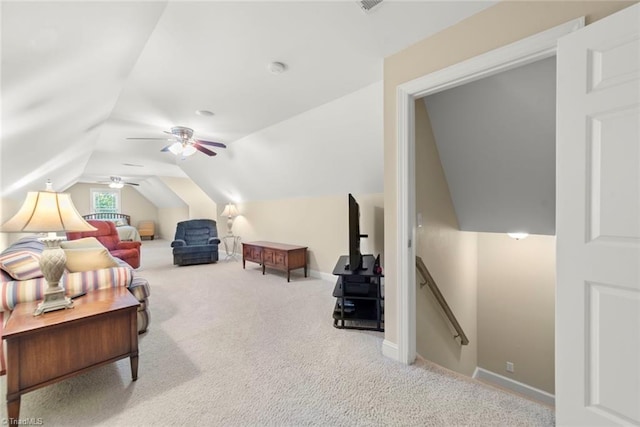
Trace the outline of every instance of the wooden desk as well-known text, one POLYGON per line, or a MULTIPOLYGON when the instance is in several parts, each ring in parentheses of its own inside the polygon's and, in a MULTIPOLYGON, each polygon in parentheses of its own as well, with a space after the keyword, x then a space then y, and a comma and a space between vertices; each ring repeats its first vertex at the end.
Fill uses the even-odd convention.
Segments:
POLYGON ((86 295, 74 300, 74 308, 49 312, 39 316, 32 316, 38 302, 18 304, 11 314, 4 330, 3 337, 7 342, 7 413, 10 420, 18 420, 19 416, 21 395, 42 387, 77 375, 86 371, 123 358, 130 357, 132 380, 137 380, 138 356, 137 310, 140 302, 124 287, 119 287, 88 292, 86 295))
POLYGON ((256 242, 243 243, 243 268, 245 268, 245 262, 249 261, 258 263, 262 265, 262 274, 265 274, 265 267, 287 272, 287 281, 290 282, 290 271, 299 268, 304 268, 304 276, 307 277, 307 247, 272 242, 264 241, 254 241, 256 242))

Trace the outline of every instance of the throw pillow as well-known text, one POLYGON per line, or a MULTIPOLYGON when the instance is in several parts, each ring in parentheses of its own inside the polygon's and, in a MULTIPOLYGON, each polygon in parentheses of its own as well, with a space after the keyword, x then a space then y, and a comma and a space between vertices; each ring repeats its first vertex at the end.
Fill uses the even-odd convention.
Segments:
POLYGON ((118 264, 105 247, 99 248, 82 248, 64 249, 67 260, 66 261, 66 267, 69 272, 80 272, 104 269, 118 266, 118 264))
POLYGON ((125 220, 123 219, 118 219, 114 221, 116 227, 121 226, 126 226, 127 224, 125 220))
POLYGON ((39 256, 31 252, 25 251, 17 251, 0 255, 0 268, 16 280, 26 280, 41 277, 43 276, 39 263, 39 256))
POLYGON ((105 247, 94 237, 88 237, 74 240, 61 241, 60 246, 64 249, 69 249, 92 248, 100 248, 105 247))

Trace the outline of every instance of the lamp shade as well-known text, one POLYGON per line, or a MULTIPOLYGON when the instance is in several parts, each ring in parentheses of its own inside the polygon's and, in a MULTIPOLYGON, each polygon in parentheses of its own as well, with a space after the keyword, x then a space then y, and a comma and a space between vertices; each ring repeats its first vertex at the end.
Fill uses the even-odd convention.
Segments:
POLYGON ((70 231, 91 231, 96 229, 84 220, 77 211, 68 193, 60 193, 45 191, 41 192, 29 192, 24 203, 18 212, 2 226, 2 232, 47 232, 70 231))
POLYGON ((235 205, 230 203, 228 203, 221 214, 221 216, 232 217, 236 217, 239 213, 235 205))

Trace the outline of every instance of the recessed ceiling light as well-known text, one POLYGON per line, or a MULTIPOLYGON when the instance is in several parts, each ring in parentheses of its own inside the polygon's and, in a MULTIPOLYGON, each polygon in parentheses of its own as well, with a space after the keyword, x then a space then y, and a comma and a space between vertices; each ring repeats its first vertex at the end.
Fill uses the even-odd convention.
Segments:
POLYGON ((274 74, 279 74, 284 72, 287 68, 286 64, 285 64, 281 62, 273 62, 268 65, 268 67, 269 71, 274 74))
POLYGON ((196 110, 196 114, 201 116, 205 116, 209 117, 214 115, 215 114, 211 111, 207 110, 202 110, 202 109, 200 110, 196 110))

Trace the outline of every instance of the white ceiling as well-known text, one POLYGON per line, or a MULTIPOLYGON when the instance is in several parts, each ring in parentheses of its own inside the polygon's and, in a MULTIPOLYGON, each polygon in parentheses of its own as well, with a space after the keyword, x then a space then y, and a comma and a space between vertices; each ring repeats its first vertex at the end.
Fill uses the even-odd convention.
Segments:
POLYGON ((468 231, 499 232, 513 232, 522 231, 534 234, 555 235, 555 56, 424 98, 430 118, 440 157, 458 219, 460 229, 468 231))
POLYGON ((239 2, 198 1, 150 2, 16 2, 2 1, 1 56, 2 134, 0 156, 0 195, 18 198, 27 190, 42 189, 45 180, 51 178, 57 191, 78 182, 104 181, 110 174, 143 183, 138 189, 158 206, 167 205, 159 176, 190 177, 219 204, 231 199, 248 200, 355 191, 382 191, 382 58, 480 11, 496 2, 424 1, 405 2, 388 0, 368 15, 360 10, 357 1, 239 2), (174 124, 193 127, 196 137, 224 142, 230 147, 211 159, 199 153, 183 162, 161 151, 163 141, 131 141, 127 137, 159 137, 174 124), (288 72, 278 75, 267 72, 267 65, 274 60, 288 64, 288 72), (213 118, 193 114, 198 108, 214 111, 213 118), (336 171, 351 171, 346 181, 336 178, 336 171))

